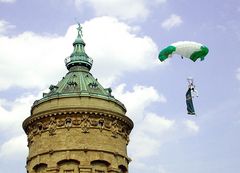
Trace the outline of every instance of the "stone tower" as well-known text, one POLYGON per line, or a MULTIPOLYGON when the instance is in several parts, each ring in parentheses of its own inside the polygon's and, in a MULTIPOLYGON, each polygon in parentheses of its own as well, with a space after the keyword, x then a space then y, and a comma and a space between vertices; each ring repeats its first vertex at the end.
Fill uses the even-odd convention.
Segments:
POLYGON ((99 82, 89 72, 92 66, 93 61, 84 51, 85 44, 82 38, 82 31, 79 24, 77 37, 73 44, 74 48, 73 53, 65 61, 68 72, 57 85, 50 85, 50 93, 43 93, 43 98, 34 102, 31 109, 31 115, 23 123, 23 128, 28 138, 29 153, 27 159, 26 168, 28 173, 127 173, 130 159, 127 155, 127 147, 129 140, 129 135, 133 127, 133 122, 125 115, 126 110, 123 104, 112 96, 110 88, 103 88, 99 82))

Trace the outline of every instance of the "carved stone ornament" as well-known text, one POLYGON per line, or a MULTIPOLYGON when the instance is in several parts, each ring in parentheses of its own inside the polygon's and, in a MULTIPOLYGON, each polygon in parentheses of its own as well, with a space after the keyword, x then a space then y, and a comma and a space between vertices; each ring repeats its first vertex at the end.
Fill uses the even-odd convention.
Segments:
POLYGON ((107 120, 104 122, 104 127, 108 128, 109 130, 111 127, 111 121, 107 120))
POLYGON ((104 118, 100 118, 98 122, 98 125, 101 132, 102 132, 102 131, 104 127, 104 118))
POLYGON ((37 125, 37 134, 41 135, 41 134, 43 130, 43 126, 42 122, 38 122, 37 125))
POLYGON ((98 126, 98 121, 96 119, 92 119, 91 121, 91 125, 94 126, 98 126))
POLYGON ((66 117, 65 122, 65 127, 69 130, 72 125, 72 119, 70 117, 66 117))
POLYGON ((81 128, 82 128, 82 132, 84 133, 88 133, 89 132, 89 128, 91 124, 91 122, 89 118, 89 116, 85 115, 84 115, 82 119, 81 128))
POLYGON ((111 127, 112 137, 115 137, 116 139, 118 132, 119 128, 118 130, 117 120, 114 120, 112 123, 111 127))
POLYGON ((64 126, 65 125, 65 121, 61 119, 58 119, 57 122, 57 126, 60 127, 64 126))
POLYGON ((51 117, 50 120, 48 130, 49 128, 49 133, 50 137, 51 135, 55 135, 56 133, 57 124, 56 123, 56 119, 53 117, 51 117))
POLYGON ((30 145, 34 142, 35 138, 36 135, 40 135, 45 132, 48 132, 50 136, 56 135, 57 129, 64 128, 68 130, 73 127, 76 128, 80 128, 83 134, 84 133, 89 133, 91 128, 96 129, 96 128, 100 130, 101 133, 104 130, 110 131, 112 137, 116 138, 120 136, 124 138, 125 139, 127 144, 128 144, 130 130, 128 130, 128 128, 127 124, 126 124, 120 120, 114 119, 112 117, 100 115, 94 114, 94 116, 85 113, 71 114, 72 115, 65 113, 62 115, 70 115, 66 117, 65 116, 49 117, 49 119, 45 119, 46 115, 43 120, 44 121, 38 121, 40 122, 30 124, 27 128, 28 138, 28 145, 30 145))
POLYGON ((73 125, 78 126, 81 124, 81 119, 79 118, 75 118, 72 122, 73 125))

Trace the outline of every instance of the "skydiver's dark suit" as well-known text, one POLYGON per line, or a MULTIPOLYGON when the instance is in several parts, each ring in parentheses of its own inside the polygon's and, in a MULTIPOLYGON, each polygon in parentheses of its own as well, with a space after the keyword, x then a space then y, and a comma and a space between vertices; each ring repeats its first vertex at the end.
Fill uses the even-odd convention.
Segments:
POLYGON ((194 88, 190 87, 189 88, 186 94, 186 102, 188 114, 193 115, 195 115, 195 112, 192 100, 192 90, 194 90, 194 88))

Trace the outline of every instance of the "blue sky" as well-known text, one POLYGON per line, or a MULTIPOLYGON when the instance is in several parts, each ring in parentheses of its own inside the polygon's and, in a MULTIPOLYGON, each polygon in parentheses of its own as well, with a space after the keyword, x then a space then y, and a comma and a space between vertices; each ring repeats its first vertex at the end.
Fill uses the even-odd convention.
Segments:
POLYGON ((25 172, 25 162, 27 154, 27 140, 21 126, 22 121, 30 115, 30 109, 34 100, 41 98, 42 94, 52 84, 56 84, 67 72, 64 63, 64 58, 70 55, 73 49, 72 44, 76 36, 76 20, 83 24, 83 39, 86 43, 86 52, 94 61, 91 73, 98 78, 103 87, 111 87, 115 97, 125 104, 128 110, 127 115, 135 122, 135 127, 131 134, 130 143, 128 147, 128 153, 132 160, 129 166, 130 173, 145 172, 168 173, 210 173, 214 172, 223 173, 236 173, 240 168, 240 141, 238 137, 240 130, 240 62, 239 58, 240 40, 240 1, 236 0, 221 1, 159 0, 52 0, 41 1, 13 0, 0 0, 0 135, 0 173, 25 172), (160 50, 174 42, 184 40, 196 41, 207 45, 210 51, 204 61, 192 63, 192 61, 175 56, 163 63, 159 61, 157 57, 160 50), (186 115, 185 95, 187 87, 187 80, 189 76, 193 77, 200 96, 194 100, 197 116, 186 115))

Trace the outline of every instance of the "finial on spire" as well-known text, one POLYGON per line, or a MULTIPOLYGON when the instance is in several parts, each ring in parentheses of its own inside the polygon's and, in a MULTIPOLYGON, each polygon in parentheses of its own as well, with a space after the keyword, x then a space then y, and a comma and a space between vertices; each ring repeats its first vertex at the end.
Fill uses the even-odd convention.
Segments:
POLYGON ((82 32, 82 28, 79 22, 78 23, 78 29, 77 27, 78 32, 78 36, 82 37, 83 36, 82 32))
POLYGON ((78 26, 76 29, 77 29, 78 33, 77 37, 73 43, 74 49, 71 55, 65 59, 65 63, 68 70, 70 70, 71 67, 85 67, 89 70, 91 69, 93 61, 85 52, 85 48, 84 50, 85 44, 82 38, 83 34, 82 33, 82 27, 79 22, 77 22, 78 26))

